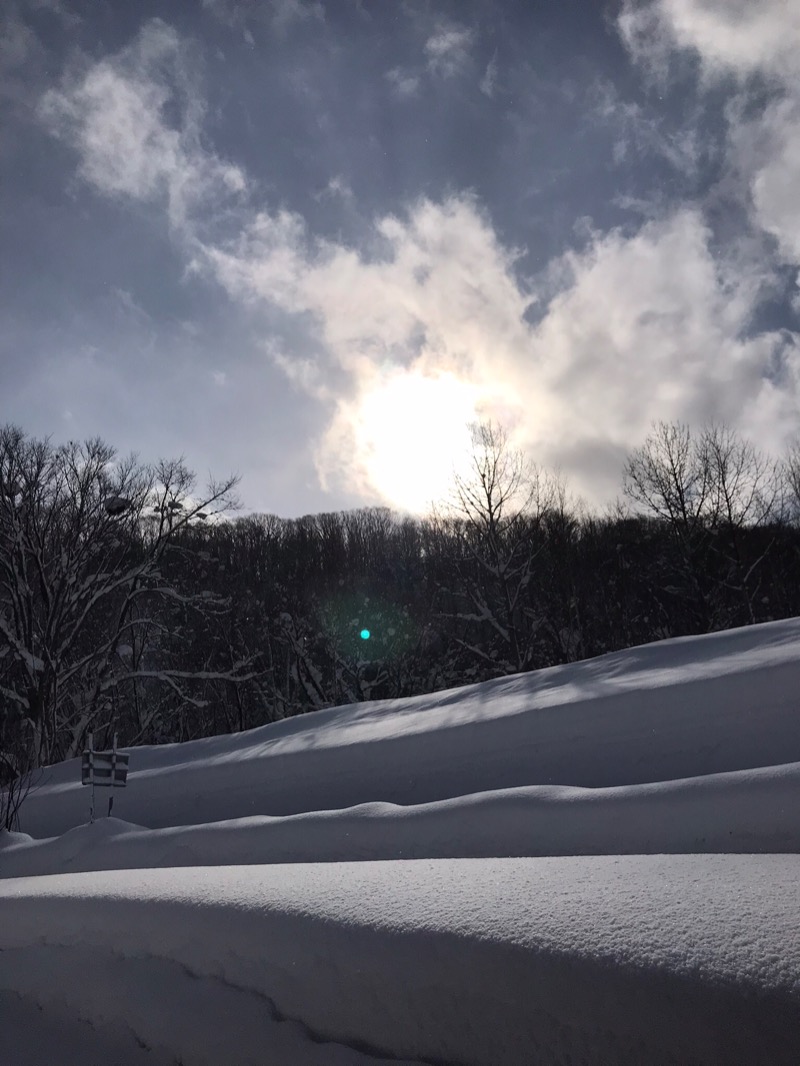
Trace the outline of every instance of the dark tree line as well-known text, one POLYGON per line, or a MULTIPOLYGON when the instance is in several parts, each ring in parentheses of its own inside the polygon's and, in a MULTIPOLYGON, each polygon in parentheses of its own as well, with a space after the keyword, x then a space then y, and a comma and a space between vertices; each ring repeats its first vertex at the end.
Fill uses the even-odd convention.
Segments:
POLYGON ((665 637, 704 632, 800 614, 800 450, 775 461, 725 427, 712 426, 694 434, 685 426, 660 423, 625 463, 622 501, 606 515, 591 514, 571 500, 559 479, 528 465, 497 426, 475 426, 472 473, 455 481, 452 500, 440 512, 419 520, 376 507, 286 520, 269 515, 232 517, 234 478, 199 490, 182 461, 143 466, 135 457, 122 460, 100 440, 56 447, 11 427, 0 428, 0 786, 36 767, 79 753, 90 729, 103 744, 116 732, 124 745, 185 740, 253 726, 337 704, 421 693, 592 656, 665 637))

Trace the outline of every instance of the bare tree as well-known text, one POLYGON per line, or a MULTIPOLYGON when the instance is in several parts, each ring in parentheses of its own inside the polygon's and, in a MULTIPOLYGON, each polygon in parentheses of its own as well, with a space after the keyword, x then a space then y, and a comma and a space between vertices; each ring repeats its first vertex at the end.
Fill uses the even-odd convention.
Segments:
POLYGON ((0 719, 7 734, 12 726, 27 737, 33 767, 76 754, 88 728, 106 726, 127 687, 147 680, 169 688, 180 701, 192 701, 190 689, 198 674, 158 662, 152 651, 156 637, 166 643, 171 635, 163 611, 167 605, 193 611, 208 611, 219 605, 218 597, 181 589, 169 576, 170 554, 182 552, 181 533, 234 505, 235 477, 212 483, 198 496, 194 477, 181 459, 145 466, 134 456, 119 461, 113 448, 98 439, 56 447, 48 440, 31 439, 15 426, 0 427, 0 664, 0 719))
MULTIPOLYGON (((745 553, 743 530, 770 522, 781 510, 779 472, 775 462, 728 426, 711 424, 694 436, 687 425, 658 422, 642 446, 629 454, 624 471, 624 492, 642 511, 665 522, 673 535, 681 573, 694 610, 693 627, 707 629, 736 622, 738 616, 725 607, 725 590, 736 592, 744 606, 747 622, 755 621, 754 600, 760 578, 760 568, 770 549, 770 543, 751 559, 745 553)), ((665 591, 680 591, 680 585, 665 585, 665 591)))
POLYGON ((5 739, 0 739, 0 830, 5 829, 11 831, 19 829, 19 819, 20 811, 27 797, 37 784, 42 771, 35 771, 30 768, 28 752, 16 737, 9 742, 5 739))
POLYGON ((700 452, 709 472, 709 522, 715 534, 715 549, 723 558, 726 568, 722 578, 725 584, 741 598, 750 624, 756 621, 754 600, 760 589, 762 566, 774 543, 773 537, 755 557, 748 556, 744 531, 754 526, 764 525, 777 518, 782 509, 780 497, 781 483, 779 468, 776 462, 726 425, 712 424, 703 430, 699 443, 700 452))
POLYGON ((794 524, 800 523, 800 437, 791 443, 780 466, 780 476, 782 491, 782 502, 784 506, 784 514, 794 524))
POLYGON ((682 582, 665 586, 664 592, 677 594, 687 600, 691 610, 690 628, 704 630, 713 629, 713 612, 707 589, 707 575, 703 557, 706 541, 707 519, 712 498, 712 479, 708 459, 686 424, 657 422, 643 444, 629 455, 624 468, 623 492, 641 510, 665 522, 672 533, 677 548, 678 576, 682 582))
POLYGON ((661 422, 656 423, 645 443, 630 454, 625 464, 623 488, 625 495, 646 511, 668 522, 679 537, 688 541, 701 527, 708 508, 711 494, 711 480, 709 466, 686 424, 661 422))
POLYGON ((777 466, 772 459, 725 424, 711 424, 702 431, 698 447, 699 455, 708 472, 708 512, 713 525, 724 525, 739 530, 749 526, 763 524, 775 515, 779 501, 779 479, 777 466))
POLYGON ((455 538, 459 548, 456 563, 460 591, 466 595, 469 606, 452 614, 462 622, 488 628, 494 633, 496 645, 493 649, 467 637, 461 638, 462 645, 496 671, 517 672, 531 668, 537 634, 542 620, 532 605, 531 588, 535 561, 541 549, 541 538, 535 534, 543 516, 565 499, 562 484, 529 462, 523 452, 511 446, 506 430, 489 421, 472 425, 472 467, 468 475, 456 476, 452 501, 444 516, 436 516, 446 533, 455 538))

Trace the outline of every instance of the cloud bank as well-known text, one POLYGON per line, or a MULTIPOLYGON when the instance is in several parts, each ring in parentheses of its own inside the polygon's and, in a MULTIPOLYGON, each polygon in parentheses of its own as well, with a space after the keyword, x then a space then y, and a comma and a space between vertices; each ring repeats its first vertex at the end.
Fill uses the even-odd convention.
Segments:
POLYGON ((757 4, 723 2, 719 0, 659 0, 644 6, 627 3, 619 21, 621 36, 634 58, 654 77, 667 78, 670 59, 678 54, 690 54, 698 62, 703 86, 734 85, 727 107, 729 167, 744 181, 752 223, 774 238, 784 263, 800 265, 800 206, 795 192, 800 182, 800 6, 780 0, 762 0, 757 4))
MULTIPOLYGON (((800 362, 796 333, 755 329, 754 321, 775 264, 746 242, 721 247, 700 203, 677 203, 635 228, 595 233, 551 263, 543 276, 525 277, 520 251, 499 233, 479 200, 467 190, 399 205, 366 225, 358 245, 316 237, 300 213, 269 204, 255 211, 238 199, 239 232, 225 241, 210 236, 202 220, 253 186, 242 169, 220 158, 201 138, 203 111, 187 45, 173 29, 154 20, 125 51, 72 73, 43 99, 40 114, 54 132, 75 147, 81 177, 103 195, 163 204, 192 269, 212 277, 259 322, 260 310, 276 309, 300 323, 291 348, 265 335, 265 350, 294 383, 323 402, 329 417, 313 447, 322 483, 409 507, 424 507, 425 493, 445 478, 466 422, 479 416, 499 419, 538 462, 560 466, 576 489, 598 504, 616 495, 624 452, 642 439, 653 419, 726 419, 768 448, 779 449, 797 429, 800 362), (434 468, 437 476, 414 488, 413 471, 434 468)), ((618 27, 633 59, 661 78, 672 52, 694 50, 708 82, 733 76, 738 87, 729 112, 728 165, 739 177, 753 226, 770 236, 784 262, 800 261, 800 209, 793 193, 800 177, 800 99, 793 83, 797 53, 778 29, 779 3, 762 5, 759 12, 690 0, 666 0, 623 10, 618 27), (742 105, 754 76, 768 71, 773 83, 767 105, 755 115, 742 105)), ((451 26, 428 38, 424 49, 432 72, 449 78, 467 61, 471 35, 451 26)))

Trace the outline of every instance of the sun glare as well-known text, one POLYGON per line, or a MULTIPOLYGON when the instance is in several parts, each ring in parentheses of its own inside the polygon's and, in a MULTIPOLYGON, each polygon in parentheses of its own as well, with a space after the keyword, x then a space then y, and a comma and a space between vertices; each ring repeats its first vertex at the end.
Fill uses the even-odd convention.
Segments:
POLYGON ((414 513, 425 513, 432 503, 442 502, 452 489, 454 473, 464 473, 469 462, 470 444, 469 423, 476 419, 476 389, 448 374, 432 377, 412 372, 399 372, 364 398, 361 409, 360 432, 364 463, 371 483, 393 506, 414 513))

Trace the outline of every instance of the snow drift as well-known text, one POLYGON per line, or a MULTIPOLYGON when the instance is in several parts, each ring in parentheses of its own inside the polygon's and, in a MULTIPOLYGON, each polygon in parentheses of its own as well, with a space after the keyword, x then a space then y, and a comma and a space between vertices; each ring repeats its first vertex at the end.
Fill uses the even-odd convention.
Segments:
MULTIPOLYGON (((123 820, 151 828, 205 823, 257 815, 284 815, 345 808, 376 801, 406 806, 520 786, 561 785, 598 788, 674 780, 800 762, 800 620, 794 619, 722 633, 665 641, 582 662, 424 696, 334 708, 249 731, 182 744, 132 749, 127 789, 115 796, 115 812, 123 820)), ((21 827, 35 837, 54 836, 87 821, 88 794, 80 785, 79 759, 46 770, 41 787, 26 800, 21 827)))
POLYGON ((795 856, 618 857, 350 863, 79 874, 1 883, 4 917, 0 983, 50 1006, 107 1024, 123 1019, 147 1046, 199 1066, 360 1062, 385 1059, 466 1066, 568 1063, 796 1063, 800 1002, 800 942, 786 938, 800 912, 800 860, 795 856))
POLYGON ((242 734, 131 752, 129 787, 115 794, 115 817, 86 825, 89 799, 76 761, 51 768, 23 809, 23 833, 0 836, 0 1026, 17 1066, 38 1066, 65 1048, 79 1048, 82 1066, 162 1064, 245 1066, 249 1063, 340 1066, 386 1061, 444 1066, 565 1066, 569 1063, 795 1064, 800 1043, 800 619, 725 633, 669 641, 584 662, 413 699, 336 708, 242 734))
POLYGON ((78 827, 61 836, 38 841, 24 834, 0 834, 0 878, 108 869, 432 858, 464 858, 618 854, 800 852, 800 763, 669 782, 601 789, 560 786, 532 786, 500 790, 405 807, 377 802, 336 811, 322 811, 275 818, 264 816, 150 830, 111 817, 78 827))

